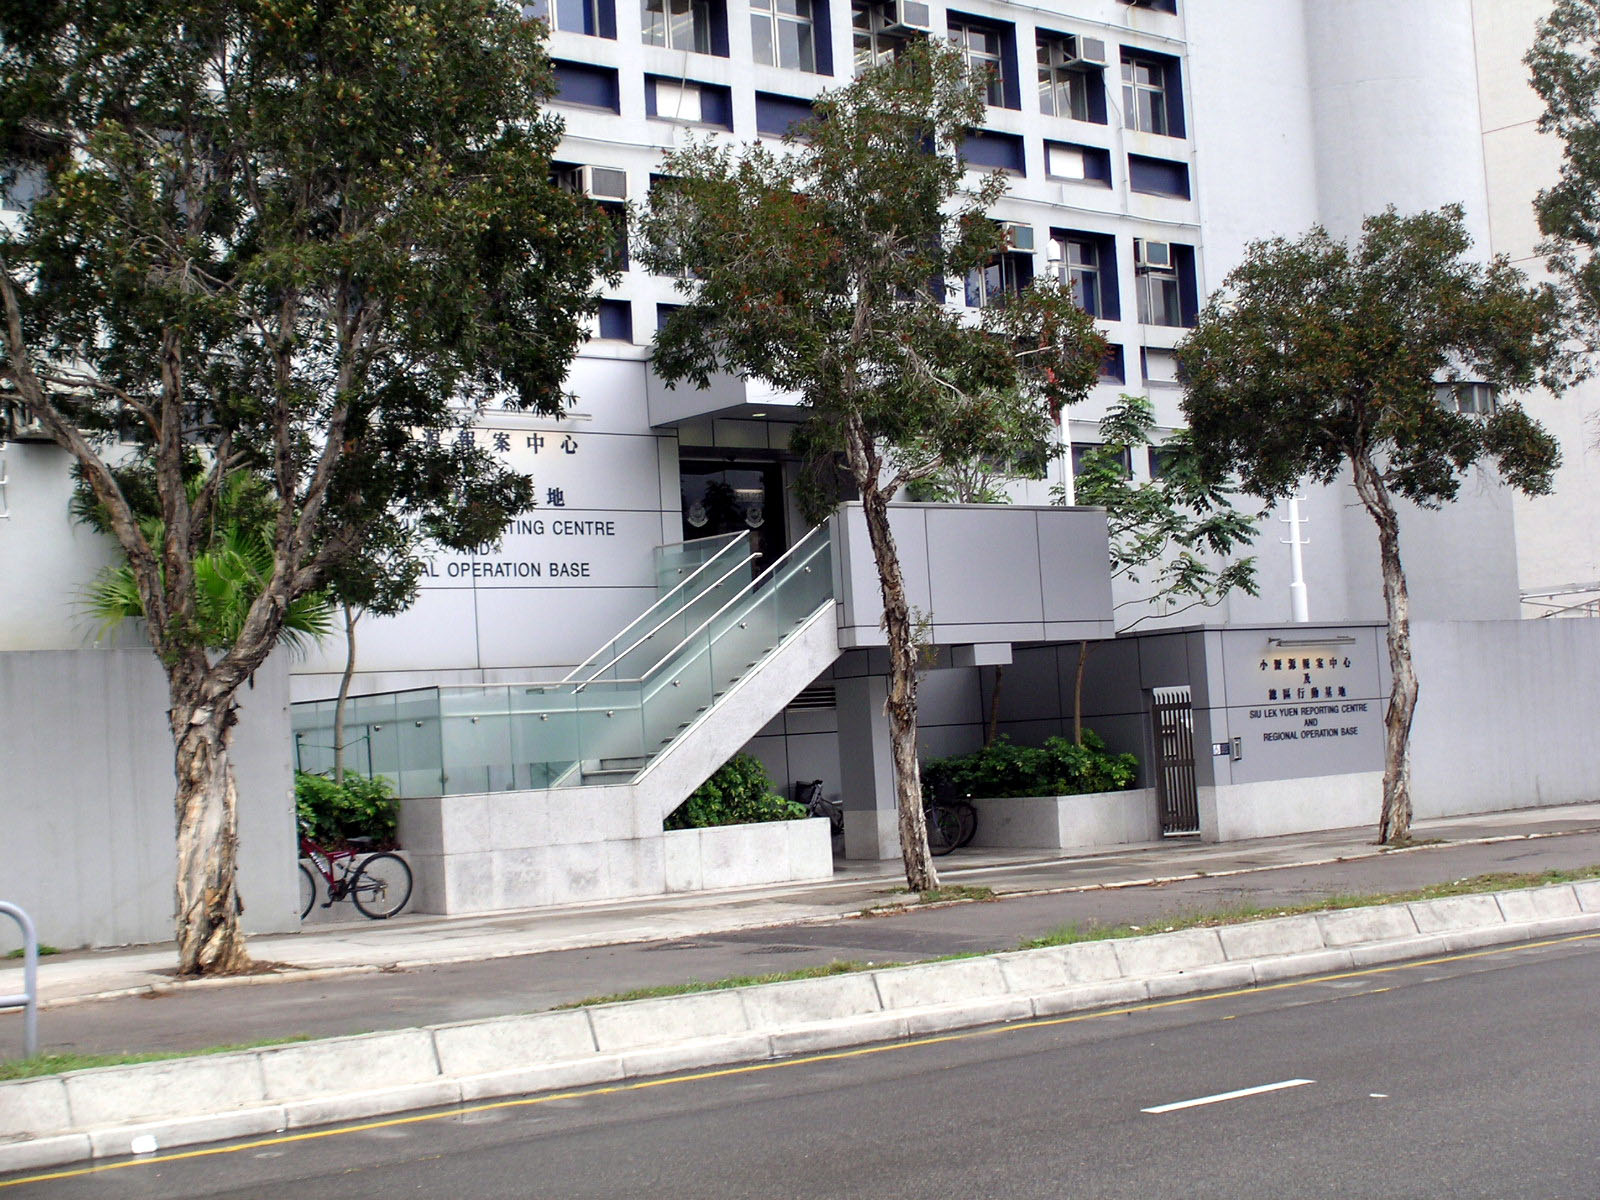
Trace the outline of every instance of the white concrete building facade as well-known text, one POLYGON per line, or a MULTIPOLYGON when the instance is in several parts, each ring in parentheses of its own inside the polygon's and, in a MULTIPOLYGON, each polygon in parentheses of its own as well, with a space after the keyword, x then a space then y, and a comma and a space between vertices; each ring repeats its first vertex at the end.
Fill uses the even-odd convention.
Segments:
MULTIPOLYGON (((993 215, 1031 231, 1033 248, 950 299, 964 305, 1027 276, 1056 271, 1075 284, 1114 349, 1093 396, 1064 417, 1063 442, 1093 443, 1099 417, 1121 390, 1148 393, 1165 428, 1180 423, 1174 345, 1252 239, 1299 235, 1318 222, 1348 238, 1368 213, 1462 204, 1480 248, 1492 246, 1502 194, 1485 161, 1501 162, 1484 114, 1503 98, 1485 86, 1482 13, 1502 0, 1044 0, 784 0, 550 0, 564 179, 613 207, 644 203, 664 152, 698 136, 741 142, 778 136, 861 62, 912 36, 951 37, 996 72, 985 126, 966 145, 974 166, 1006 170, 1011 187, 993 215)), ((435 739, 413 762, 446 796, 408 808, 407 837, 427 869, 419 891, 443 911, 652 890, 713 877, 660 841, 659 816, 741 745, 760 755, 781 785, 820 776, 847 803, 851 854, 894 854, 873 615, 842 513, 829 537, 832 614, 756 654, 767 666, 723 682, 747 700, 735 714, 717 692, 680 722, 671 754, 615 744, 565 765, 517 743, 543 776, 577 783, 562 806, 545 795, 524 811, 564 813, 559 853, 525 820, 482 794, 527 795, 534 780, 514 773, 470 796, 445 785, 452 688, 504 689, 560 679, 661 600, 676 542, 738 534, 758 557, 740 581, 801 544, 807 533, 789 496, 794 400, 730 377, 703 391, 664 388, 649 369, 650 337, 679 296, 672 282, 627 265, 570 374, 571 408, 561 421, 498 411, 463 419, 461 433, 534 477, 538 500, 490 555, 433 555, 418 603, 402 617, 362 621, 357 695, 407 693, 405 721, 369 719, 367 738, 395 737, 403 725, 435 739), (576 883, 552 889, 554 868, 576 883)), ((1085 510, 1045 510, 1050 484, 1070 489, 1070 454, 1054 480, 1017 487, 1018 510, 906 512, 910 573, 921 580, 940 665, 923 683, 924 753, 952 754, 980 744, 992 671, 1025 645, 1032 673, 1059 645, 1113 634, 1102 522, 1085 510), (956 587, 964 555, 983 551, 1004 564, 956 587), (1014 590, 1018 553, 1040 586, 1014 590)), ((95 639, 75 600, 110 550, 68 519, 66 457, 50 444, 0 443, 0 652, 84 648, 95 639)), ((1507 491, 1483 473, 1443 512, 1406 511, 1401 536, 1419 621, 1501 621, 1519 616, 1517 511, 1507 491)), ((1374 530, 1346 483, 1304 497, 1311 620, 1340 645, 1384 616, 1374 530)), ((1274 512, 1261 523, 1259 597, 1232 596, 1207 622, 1261 631, 1290 621, 1289 559, 1274 512)), ((1373 796, 1375 727, 1367 719, 1346 759, 1320 747, 1316 777, 1350 776, 1334 816, 1295 818, 1336 823, 1373 796)), ((335 694, 344 649, 333 640, 291 666, 291 699, 318 702, 335 694)), ((1249 786, 1257 814, 1284 772, 1261 775, 1250 761, 1207 774, 1203 786, 1249 786)), ((530 722, 604 722, 623 709, 574 699, 571 714, 531 710, 530 722)), ((1029 716, 1027 696, 1010 684, 1007 721, 1020 735, 1060 717, 1029 716)), ((1266 633, 1227 643, 1239 663, 1268 662, 1266 633)), ((1227 698, 1213 671, 1210 704, 1245 721, 1255 699, 1227 698)), ((1213 812, 1210 829, 1280 829, 1272 814, 1231 822, 1213 812)), ((1207 677, 1192 661, 1183 679, 1140 675, 1133 693, 1207 677)), ((1124 746, 1146 751, 1135 712, 1124 746)), ((1382 694, 1375 661, 1363 694, 1382 694)), ((0 791, 0 814, 23 805, 0 791)), ((1171 645, 1223 645, 1198 635, 1171 645)))

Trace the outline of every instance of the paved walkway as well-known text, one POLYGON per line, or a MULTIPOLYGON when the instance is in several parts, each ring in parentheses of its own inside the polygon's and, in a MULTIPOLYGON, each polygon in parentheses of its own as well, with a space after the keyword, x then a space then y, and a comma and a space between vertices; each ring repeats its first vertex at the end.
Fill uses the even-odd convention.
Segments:
MULTIPOLYGON (((43 1048, 100 1051, 183 1049, 294 1034, 322 1036, 529 1011, 634 988, 777 971, 840 959, 882 963, 1014 948, 1019 940, 1073 923, 1158 923, 1178 912, 1289 904, 1336 893, 1395 891, 1493 871, 1529 871, 1600 864, 1600 803, 1419 822, 1414 833, 1443 843, 1397 853, 1379 851, 1366 828, 1209 846, 1186 840, 1066 856, 967 851, 939 860, 945 883, 989 886, 1004 898, 1000 902, 917 908, 877 919, 857 919, 864 910, 901 903, 899 863, 843 863, 831 883, 734 890, 463 917, 404 916, 389 922, 327 925, 251 940, 252 954, 290 969, 245 980, 179 982, 171 976, 171 945, 64 954, 42 960, 43 1048)), ((18 1014, 0 1014, 0 1054, 20 1032, 18 1014)), ((21 990, 20 968, 0 969, 0 993, 21 990)))

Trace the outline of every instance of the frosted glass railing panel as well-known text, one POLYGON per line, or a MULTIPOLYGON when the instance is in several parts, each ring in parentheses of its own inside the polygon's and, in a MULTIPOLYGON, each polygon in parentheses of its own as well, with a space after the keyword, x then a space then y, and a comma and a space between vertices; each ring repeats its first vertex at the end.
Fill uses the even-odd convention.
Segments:
POLYGON ((397 694, 394 716, 399 744, 399 759, 394 765, 385 767, 385 773, 396 781, 398 794, 404 796, 420 796, 441 794, 445 783, 440 714, 440 694, 435 688, 397 694))
POLYGON ((551 786, 577 766, 578 729, 576 698, 569 689, 514 687, 510 689, 510 727, 516 787, 543 788, 551 786))
POLYGON ((623 654, 612 668, 600 677, 611 679, 641 679, 687 637, 696 631, 751 584, 753 559, 745 558, 740 564, 717 563, 718 571, 733 567, 733 573, 725 579, 696 581, 703 589, 687 601, 683 608, 666 619, 662 626, 623 654))
POLYGON ((401 758, 401 733, 396 717, 398 694, 388 694, 353 698, 348 702, 346 719, 347 763, 360 764, 362 748, 359 739, 365 734, 368 772, 373 777, 385 777, 397 789, 400 782, 398 775, 401 758))
POLYGON ((705 538, 657 547, 654 552, 655 572, 658 595, 663 596, 681 583, 695 571, 736 540, 743 539, 749 544, 749 534, 738 533, 705 538))
POLYGON ((710 639, 703 633, 678 653, 667 667, 645 682, 643 689, 642 720, 644 742, 648 753, 654 754, 692 722, 701 710, 709 706, 714 691, 710 668, 710 639))
POLYGON ((507 688, 496 687, 480 689, 442 689, 440 695, 440 723, 446 794, 510 790, 513 785, 513 765, 507 688))
POLYGON ((682 577, 638 618, 566 676, 570 680, 638 678, 722 602, 737 593, 753 576, 751 540, 745 533, 682 544, 682 577), (691 617, 686 611, 702 594, 713 590, 721 599, 707 608, 702 602, 695 610, 698 616, 691 617))
POLYGON ((579 760, 586 763, 635 758, 644 753, 639 686, 635 683, 617 684, 598 682, 585 685, 577 694, 577 744, 579 760))

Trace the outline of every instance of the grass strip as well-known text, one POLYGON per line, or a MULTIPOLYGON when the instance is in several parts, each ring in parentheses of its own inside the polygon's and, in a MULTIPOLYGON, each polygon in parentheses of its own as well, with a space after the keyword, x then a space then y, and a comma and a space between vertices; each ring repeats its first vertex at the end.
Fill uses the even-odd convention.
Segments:
MULTIPOLYGON (((58 948, 48 944, 40 943, 37 948, 38 956, 43 957, 62 953, 58 948)), ((6 953, 5 958, 19 960, 25 958, 25 948, 18 947, 6 953)))
POLYGON ((173 1059, 205 1056, 256 1049, 277 1045, 309 1041, 312 1035, 300 1034, 282 1037, 269 1038, 243 1043, 221 1045, 194 1050, 180 1050, 106 1054, 48 1053, 28 1058, 0 1062, 0 1081, 8 1081, 93 1068, 136 1064, 173 1059))
POLYGON ((1147 925, 1070 924, 1019 943, 1016 949, 1025 950, 1199 928, 1208 928, 1280 917, 1552 885, 1600 878, 1600 865, 1569 870, 1555 869, 1537 873, 1491 873, 1400 892, 1371 894, 1340 894, 1296 905, 1262 906, 1243 904, 1212 910, 1185 912, 1153 921, 1147 925))

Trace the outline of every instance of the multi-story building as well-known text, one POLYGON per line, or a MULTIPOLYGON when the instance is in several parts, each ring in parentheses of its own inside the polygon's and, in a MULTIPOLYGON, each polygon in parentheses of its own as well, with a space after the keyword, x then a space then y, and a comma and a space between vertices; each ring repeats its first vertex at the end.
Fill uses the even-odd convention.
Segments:
MULTIPOLYGON (((1181 421, 1174 347, 1251 240, 1324 226, 1347 238, 1386 204, 1409 212, 1458 202, 1483 250, 1491 235, 1473 0, 927 0, 549 0, 550 43, 565 126, 558 176, 618 214, 645 202, 664 152, 698 138, 743 142, 780 137, 822 93, 916 37, 949 38, 988 79, 988 115, 964 146, 973 168, 1004 170, 1011 186, 993 214, 1013 227, 1012 250, 952 293, 950 304, 980 306, 1046 272, 1068 282, 1113 346, 1093 395, 1065 416, 1060 438, 1076 450, 1095 441, 1097 420, 1121 390, 1148 393, 1163 428, 1181 421)), ((358 695, 458 685, 479 709, 585 662, 659 600, 664 573, 698 554, 671 544, 736 533, 769 565, 807 535, 789 493, 796 400, 746 380, 719 377, 705 390, 665 388, 650 370, 650 338, 680 296, 676 281, 644 273, 622 249, 620 283, 605 292, 592 334, 570 372, 571 408, 560 421, 500 411, 463 420, 461 433, 533 475, 539 501, 487 556, 436 555, 413 610, 361 623, 358 695)), ((871 589, 846 519, 831 544, 842 616, 808 646, 744 682, 741 720, 708 692, 700 746, 669 771, 645 753, 580 753, 576 777, 483 774, 482 789, 667 777, 678 796, 742 744, 757 751, 780 781, 825 777, 861 815, 850 830, 853 854, 893 853, 885 806, 887 767, 875 738, 881 703, 871 589)), ((935 754, 972 747, 982 735, 986 673, 1024 644, 1043 648, 1113 632, 1102 546, 1080 514, 1061 526, 1030 515, 915 516, 922 542, 910 553, 945 660, 924 682, 924 742, 935 754), (979 597, 955 587, 976 576, 989 590, 979 597)), ((32 564, 0 589, 0 650, 79 646, 90 633, 67 602, 109 553, 86 531, 66 525, 66 463, 51 445, 6 444, 0 557, 32 564)), ((1402 542, 1419 620, 1515 619, 1520 609, 1514 507, 1507 491, 1482 473, 1442 512, 1405 512, 1402 542)), ((1383 606, 1374 530, 1348 484, 1312 490, 1300 503, 1312 621, 1381 622, 1383 606)), ((1290 620, 1290 559, 1273 512, 1262 523, 1259 597, 1232 596, 1207 617, 1240 626, 1290 620)), ((363 718, 374 739, 448 723, 449 693, 431 694, 421 709, 387 699, 389 719, 363 718)), ((295 699, 321 701, 335 693, 344 650, 331 643, 292 667, 295 699)), ((1043 506, 1053 485, 1071 493, 1070 452, 1047 481, 1017 487, 1019 502, 1043 506)), ((616 715, 578 703, 533 713, 544 727, 616 715)), ((1019 737, 1048 728, 1026 717, 1026 688, 1008 684, 1019 737)), ((618 821, 643 838, 671 796, 618 821)), ((511 885, 459 905, 527 902, 511 885)), ((1128 465, 1138 479, 1160 469, 1154 456, 1128 465)), ((439 778, 438 748, 417 769, 439 778)))

